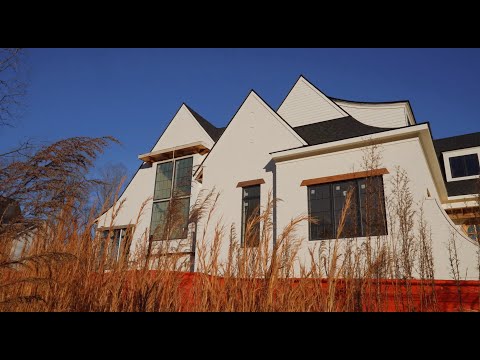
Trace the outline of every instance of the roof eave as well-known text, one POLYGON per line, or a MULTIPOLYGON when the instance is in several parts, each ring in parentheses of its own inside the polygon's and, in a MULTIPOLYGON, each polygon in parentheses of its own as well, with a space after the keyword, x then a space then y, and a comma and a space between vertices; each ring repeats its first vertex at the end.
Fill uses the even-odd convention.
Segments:
POLYGON ((315 145, 274 152, 270 153, 273 160, 277 163, 307 157, 319 155, 372 145, 418 137, 419 138, 425 154, 428 160, 427 162, 440 198, 441 202, 447 201, 448 197, 446 188, 433 144, 429 123, 420 124, 373 134, 315 145))

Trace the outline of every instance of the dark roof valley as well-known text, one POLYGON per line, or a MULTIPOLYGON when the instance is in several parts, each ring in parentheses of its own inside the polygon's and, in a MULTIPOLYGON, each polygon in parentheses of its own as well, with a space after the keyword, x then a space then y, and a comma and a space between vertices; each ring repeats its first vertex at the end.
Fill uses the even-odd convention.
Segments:
POLYGON ((216 127, 186 104, 185 105, 195 118, 202 127, 215 142, 217 142, 220 137, 225 129, 225 127, 221 128, 216 127))
POLYGON ((370 126, 363 123, 350 116, 339 118, 326 121, 322 121, 301 126, 294 127, 293 129, 310 145, 316 145, 355 137, 368 135, 395 129, 393 128, 382 128, 370 126))

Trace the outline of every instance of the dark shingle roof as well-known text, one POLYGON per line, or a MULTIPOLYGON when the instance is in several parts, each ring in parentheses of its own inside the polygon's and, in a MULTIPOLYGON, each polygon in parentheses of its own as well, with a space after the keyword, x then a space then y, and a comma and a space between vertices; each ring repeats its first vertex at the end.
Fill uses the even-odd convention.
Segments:
POLYGON ((480 132, 475 132, 477 133, 473 133, 462 135, 456 136, 434 140, 434 144, 437 154, 441 154, 443 152, 452 150, 463 149, 467 148, 480 146, 480 132))
POLYGON ((470 195, 479 193, 479 184, 478 179, 472 179, 468 180, 462 180, 458 181, 446 182, 446 186, 448 195, 449 196, 470 195))
POLYGON ((185 105, 195 118, 198 122, 208 134, 215 142, 219 139, 225 129, 226 128, 218 128, 216 127, 207 120, 200 115, 187 105, 185 103, 185 105))
POLYGON ((480 132, 474 133, 433 140, 433 142, 447 190, 448 196, 457 196, 462 195, 475 194, 479 192, 478 183, 478 179, 463 180, 448 182, 446 180, 445 169, 442 152, 480 146, 480 132))
POLYGON ((350 116, 304 125, 293 128, 309 145, 314 145, 351 138, 361 136, 377 133, 394 129, 392 128, 382 128, 370 126, 363 123, 350 116))

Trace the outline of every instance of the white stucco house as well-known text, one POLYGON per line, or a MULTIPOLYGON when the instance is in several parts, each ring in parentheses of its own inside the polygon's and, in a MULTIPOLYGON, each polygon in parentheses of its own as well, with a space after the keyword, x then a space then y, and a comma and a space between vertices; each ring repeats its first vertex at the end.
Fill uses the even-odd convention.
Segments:
MULTIPOLYGON (((358 203, 358 219, 363 219, 362 195, 367 177, 375 177, 384 188, 385 194, 390 192, 390 181, 397 167, 404 169, 409 176, 412 195, 416 203, 421 204, 432 235, 436 279, 451 279, 446 244, 453 231, 458 248, 462 278, 478 279, 477 255, 478 247, 477 237, 480 230, 476 184, 479 177, 480 133, 433 140, 429 123, 417 123, 409 101, 366 103, 333 98, 326 95, 304 77, 300 76, 277 110, 273 109, 252 89, 225 128, 217 128, 184 103, 181 106, 151 150, 138 156, 142 164, 118 200, 124 203, 112 221, 112 208, 97 218, 98 232, 106 234, 106 229, 113 229, 111 240, 117 255, 127 233, 131 236, 131 250, 147 237, 153 246, 158 240, 175 244, 184 237, 189 245, 180 250, 175 246, 170 247, 190 258, 191 270, 195 268, 195 241, 188 241, 194 229, 185 223, 177 229, 171 239, 163 239, 157 234, 164 220, 164 215, 174 194, 181 206, 184 218, 200 192, 215 189, 221 193, 210 223, 234 224, 237 234, 242 237, 245 220, 259 204, 264 208, 269 192, 283 201, 276 203, 273 213, 274 235, 279 232, 298 214, 309 214, 318 220, 317 224, 302 223, 297 234, 303 238, 298 255, 299 262, 308 257, 308 249, 320 242, 331 241, 335 236, 339 212, 347 187, 353 187, 358 192, 353 201, 358 203), (381 148, 382 166, 367 172, 361 169, 364 150, 372 142, 381 148), (139 217, 140 208, 145 201, 143 214, 139 217)), ((358 237, 387 235, 390 229, 388 210, 384 204, 376 204, 384 213, 376 230, 368 235, 364 220, 349 234, 358 237)), ((203 225, 198 223, 196 233, 201 234, 203 225)))

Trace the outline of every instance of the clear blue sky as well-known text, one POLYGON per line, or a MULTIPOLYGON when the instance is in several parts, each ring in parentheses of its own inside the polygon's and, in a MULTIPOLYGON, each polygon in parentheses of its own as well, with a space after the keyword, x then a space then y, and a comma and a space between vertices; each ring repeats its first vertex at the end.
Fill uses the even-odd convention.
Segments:
POLYGON ((444 137, 480 131, 480 117, 478 110, 480 95, 480 49, 28 49, 28 61, 30 85, 27 112, 15 128, 0 128, 1 149, 5 149, 26 138, 32 138, 39 142, 49 142, 72 136, 92 136, 113 135, 122 142, 122 146, 112 146, 98 163, 123 162, 132 176, 140 163, 136 155, 149 151, 181 104, 185 102, 216 126, 224 126, 232 117, 250 89, 256 90, 275 110, 301 73, 328 95, 352 100, 381 101, 409 99, 418 122, 430 121, 434 138, 444 137))

